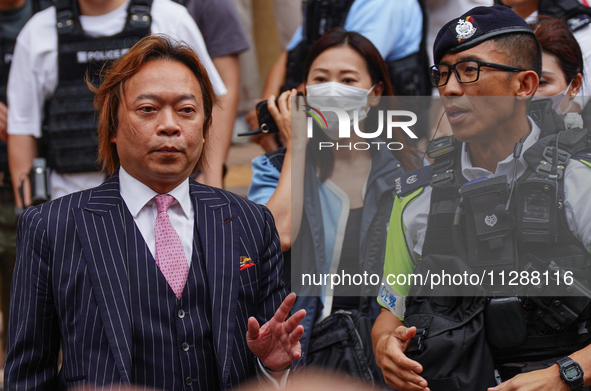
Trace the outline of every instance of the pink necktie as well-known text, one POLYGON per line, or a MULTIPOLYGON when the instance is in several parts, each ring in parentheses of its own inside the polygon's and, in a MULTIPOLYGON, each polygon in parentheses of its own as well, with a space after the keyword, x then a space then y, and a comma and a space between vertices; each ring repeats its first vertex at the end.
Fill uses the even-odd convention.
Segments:
POLYGON ((155 238, 156 262, 169 285, 172 289, 179 300, 188 277, 189 269, 188 264, 179 235, 172 225, 169 218, 167 211, 170 206, 175 200, 173 196, 166 194, 154 197, 157 207, 158 212, 155 223, 155 238))

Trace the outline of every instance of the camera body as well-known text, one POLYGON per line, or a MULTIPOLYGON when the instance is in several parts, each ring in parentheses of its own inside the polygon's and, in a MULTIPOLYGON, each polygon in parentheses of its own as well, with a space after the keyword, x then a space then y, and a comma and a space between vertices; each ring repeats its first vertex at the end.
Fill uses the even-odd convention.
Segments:
MULTIPOLYGON (((275 134, 279 133, 279 129, 268 108, 267 100, 262 100, 256 105, 256 109, 257 119, 259 124, 259 128, 251 131, 238 134, 238 136, 251 136, 261 134, 275 134)), ((279 98, 275 98, 275 104, 278 105, 279 98)), ((298 92, 297 96, 303 96, 302 92, 298 92)), ((290 101, 287 103, 290 104, 290 101)))
MULTIPOLYGON (((268 109, 267 100, 263 100, 256 105, 256 109, 257 117, 259 125, 260 133, 264 133, 269 134, 278 133, 279 129, 276 123, 268 109)), ((276 105, 278 101, 278 97, 276 103, 276 105)))

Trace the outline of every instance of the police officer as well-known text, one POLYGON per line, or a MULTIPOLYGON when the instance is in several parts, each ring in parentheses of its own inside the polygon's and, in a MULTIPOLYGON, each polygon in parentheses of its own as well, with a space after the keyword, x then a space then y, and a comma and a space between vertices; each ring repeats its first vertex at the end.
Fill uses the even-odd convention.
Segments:
POLYGON ((184 6, 164 0, 58 0, 54 6, 35 15, 23 29, 17 40, 11 73, 8 84, 8 98, 10 102, 8 121, 10 169, 17 206, 21 206, 20 188, 32 166, 33 158, 38 155, 44 156, 51 171, 50 182, 51 197, 56 198, 69 193, 98 185, 105 179, 96 163, 97 153, 96 119, 92 105, 92 96, 84 80, 87 70, 93 83, 99 83, 99 74, 104 65, 124 54, 136 41, 149 34, 164 33, 177 40, 183 40, 195 49, 207 70, 217 95, 223 95, 226 90, 208 55, 200 31, 184 6), (40 139, 39 149, 36 139, 40 139))
POLYGON ((0 0, 0 275, 1 279, 0 302, 0 310, 2 314, 2 337, 3 349, 6 345, 4 337, 9 314, 9 301, 11 282, 15 260, 16 220, 14 216, 14 201, 8 166, 7 148, 6 144, 7 136, 7 121, 8 111, 6 95, 7 81, 17 36, 20 30, 33 14, 51 5, 49 1, 29 0, 0 0))
MULTIPOLYGON (((554 260, 557 270, 576 270, 579 278, 590 271, 591 205, 588 201, 591 184, 590 139, 585 129, 565 129, 564 123, 546 106, 528 112, 528 103, 538 87, 541 70, 541 51, 533 33, 522 19, 506 7, 476 7, 446 24, 440 31, 434 45, 434 65, 431 69, 432 82, 438 89, 454 135, 429 144, 428 154, 435 159, 433 165, 405 175, 398 180, 394 206, 389 226, 384 269, 384 283, 378 299, 383 308, 372 330, 374 353, 387 383, 399 390, 491 389, 496 390, 581 390, 591 384, 591 363, 589 297, 582 297, 570 320, 549 325, 554 316, 554 308, 542 308, 535 296, 516 299, 515 316, 499 316, 485 326, 488 342, 474 352, 460 351, 473 341, 460 341, 458 355, 472 354, 466 361, 480 363, 491 350, 497 372, 495 380, 492 370, 433 380, 424 374, 446 367, 453 352, 435 350, 429 367, 411 358, 413 351, 429 353, 429 338, 438 334, 429 326, 405 327, 410 308, 417 300, 407 300, 411 287, 406 282, 385 277, 411 273, 434 256, 454 256, 471 264, 472 260, 491 262, 507 261, 522 270, 525 257, 542 268, 554 260), (490 341, 496 332, 515 341, 498 350, 490 341), (482 198, 460 199, 460 188, 464 197, 474 193, 482 198), (461 387, 462 377, 474 379, 461 387), (488 235, 493 226, 496 236, 488 235), (476 221, 476 215, 484 217, 483 221, 476 221), (476 381, 486 386, 477 388, 476 381)), ((429 298, 423 300, 424 308, 443 308, 454 302, 429 298)), ((573 299, 551 301, 559 309, 573 308, 573 299)), ((455 315, 461 314, 470 298, 456 301, 455 315)), ((465 335, 482 325, 472 324, 465 335)), ((462 369, 453 368, 450 372, 457 375, 462 369)), ((413 306, 413 314, 422 313, 413 306)))

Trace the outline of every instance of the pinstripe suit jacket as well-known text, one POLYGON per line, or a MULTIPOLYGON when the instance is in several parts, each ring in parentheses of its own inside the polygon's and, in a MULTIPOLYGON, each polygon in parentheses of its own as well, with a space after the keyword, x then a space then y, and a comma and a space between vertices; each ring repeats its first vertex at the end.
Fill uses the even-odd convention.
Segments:
MULTIPOLYGON (((69 195, 27 210, 20 217, 17 242, 18 256, 14 274, 5 376, 5 390, 64 389, 83 383, 106 385, 130 384, 133 364, 130 307, 128 277, 129 259, 127 250, 129 246, 145 245, 137 229, 133 231, 123 229, 132 217, 119 194, 119 179, 117 174, 99 187, 69 195), (63 362, 58 374, 57 365, 60 344, 63 350, 63 362)), ((207 279, 213 310, 212 328, 220 385, 225 388, 256 374, 254 357, 247 346, 245 337, 248 316, 256 316, 261 324, 271 318, 285 296, 285 291, 281 282, 282 255, 272 216, 267 209, 223 190, 212 188, 190 181, 190 191, 195 213, 195 225, 206 263, 207 279), (240 256, 249 256, 256 266, 240 271, 240 256)))

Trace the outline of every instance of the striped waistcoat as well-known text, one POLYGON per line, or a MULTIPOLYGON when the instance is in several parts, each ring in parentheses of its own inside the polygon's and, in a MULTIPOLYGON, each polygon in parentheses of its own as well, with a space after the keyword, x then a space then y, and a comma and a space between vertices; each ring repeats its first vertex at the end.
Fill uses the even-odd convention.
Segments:
MULTIPOLYGON (((132 383, 143 385, 163 390, 219 390, 218 372, 214 350, 211 320, 212 316, 211 301, 208 290, 204 256, 198 235, 194 234, 193 255, 187 282, 180 300, 177 299, 157 265, 144 240, 137 240, 134 246, 128 246, 129 277, 131 317, 133 347, 132 358, 133 364, 132 383)), ((124 232, 135 232, 135 237, 142 238, 131 216, 125 217, 127 228, 124 232)))

